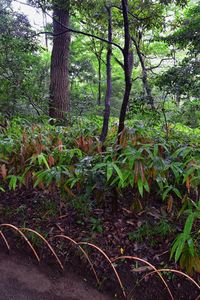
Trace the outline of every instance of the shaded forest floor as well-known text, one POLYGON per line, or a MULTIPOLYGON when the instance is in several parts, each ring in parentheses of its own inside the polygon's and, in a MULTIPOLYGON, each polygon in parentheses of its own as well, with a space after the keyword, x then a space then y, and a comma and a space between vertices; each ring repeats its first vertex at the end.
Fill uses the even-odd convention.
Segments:
MULTIPOLYGON (((134 212, 130 209, 130 205, 137 196, 132 194, 128 191, 124 195, 118 198, 113 207, 113 201, 107 200, 101 208, 93 208, 91 213, 83 210, 88 208, 81 202, 77 201, 76 210, 69 202, 65 203, 61 201, 59 195, 54 195, 49 193, 36 190, 17 190, 13 192, 0 193, 0 223, 10 223, 16 226, 23 227, 28 227, 36 230, 49 240, 54 236, 60 234, 64 234, 72 238, 77 241, 84 241, 92 243, 98 246, 111 258, 123 255, 137 256, 148 261, 157 267, 164 268, 172 267, 178 268, 170 259, 170 246, 177 233, 182 230, 182 226, 176 218, 176 213, 168 213, 166 203, 161 203, 153 197, 142 201, 136 201, 138 204, 138 211, 136 214, 137 207, 134 207, 134 212), (123 201, 123 196, 127 201, 123 201), (126 202, 126 206, 122 205, 126 202)), ((121 276, 123 282, 129 294, 129 299, 144 299, 148 300, 153 299, 170 299, 169 295, 162 282, 156 276, 148 277, 139 284, 139 281, 147 270, 143 265, 130 261, 123 261, 117 264, 117 268, 121 276)), ((83 277, 88 279, 90 283, 96 285, 88 265, 77 249, 65 241, 57 240, 53 239, 51 243, 54 247, 59 257, 65 262, 65 266, 70 267, 83 277)), ((117 299, 123 299, 117 283, 111 269, 106 261, 99 252, 86 248, 90 256, 102 283, 100 289, 106 291, 113 297, 117 299)), ((175 276, 170 273, 166 273, 165 278, 176 300, 181 299, 194 300, 198 295, 198 290, 182 277, 175 276)), ((46 248, 36 236, 31 234, 27 236, 39 252, 43 260, 54 265, 55 261, 48 252, 46 248)), ((19 249, 23 253, 27 248, 25 242, 11 232, 4 231, 9 239, 10 245, 19 249)), ((197 275, 194 279, 198 280, 197 275)))
POLYGON ((44 265, 37 266, 31 259, 15 253, 9 256, 2 253, 0 255, 0 270, 1 274, 0 279, 0 300, 9 300, 13 299, 28 300, 91 300, 95 299, 98 300, 111 300, 111 298, 107 297, 88 285, 84 280, 70 271, 65 271, 62 275, 51 268, 44 265))

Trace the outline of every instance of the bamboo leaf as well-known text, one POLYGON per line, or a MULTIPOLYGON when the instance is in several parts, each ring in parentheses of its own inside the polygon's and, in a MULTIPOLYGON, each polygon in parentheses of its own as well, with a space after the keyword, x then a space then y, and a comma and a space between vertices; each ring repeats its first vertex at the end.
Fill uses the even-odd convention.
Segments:
POLYGON ((111 177, 113 173, 113 165, 111 164, 107 164, 107 183, 111 177))
POLYGON ((173 188, 174 193, 178 196, 176 197, 180 197, 178 198, 182 199, 182 196, 180 192, 177 188, 173 188))
POLYGON ((143 182, 141 178, 139 178, 137 183, 139 192, 142 197, 143 197, 143 182))
POLYGON ((112 163, 112 165, 119 177, 121 182, 124 182, 124 180, 122 172, 118 166, 116 164, 112 163))
POLYGON ((191 255, 194 257, 195 253, 194 247, 194 243, 192 237, 190 237, 187 241, 188 247, 191 255))
POLYGON ((162 199, 165 200, 169 193, 172 189, 174 187, 170 186, 168 187, 167 188, 164 192, 162 196, 162 199))
POLYGON ((184 231, 183 232, 185 237, 188 238, 191 232, 193 224, 194 218, 194 213, 192 213, 187 217, 186 222, 184 227, 184 231))

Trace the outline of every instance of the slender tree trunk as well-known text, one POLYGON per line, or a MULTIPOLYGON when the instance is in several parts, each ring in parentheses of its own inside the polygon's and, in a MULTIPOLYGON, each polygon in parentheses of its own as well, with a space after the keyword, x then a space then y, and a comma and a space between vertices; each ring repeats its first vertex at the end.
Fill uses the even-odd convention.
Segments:
MULTIPOLYGON (((50 92, 49 113, 50 117, 58 119, 62 119, 65 117, 66 113, 69 109, 69 92, 68 69, 69 48, 70 42, 70 32, 63 33, 65 34, 57 35, 63 31, 63 27, 59 23, 55 21, 56 20, 65 26, 69 27, 69 9, 64 9, 54 5, 53 10, 53 17, 56 19, 53 22, 53 32, 55 35, 53 41, 53 46, 51 60, 50 86, 50 92)), ((69 1, 65 1, 69 6, 69 1)))
POLYGON ((124 21, 124 34, 125 38, 124 45, 123 53, 124 59, 124 66, 125 84, 125 88, 123 100, 120 113, 119 121, 118 134, 119 134, 123 131, 126 114, 129 101, 130 94, 132 85, 131 78, 131 64, 130 45, 130 33, 129 28, 128 9, 128 0, 122 0, 123 19, 124 21))
MULTIPOLYGON (((100 141, 103 142, 105 141, 107 135, 109 122, 110 112, 110 106, 112 87, 112 82, 111 73, 112 69, 111 66, 112 48, 112 44, 108 44, 107 53, 106 66, 107 80, 107 84, 105 100, 105 106, 103 124, 102 131, 100 137, 100 141)), ((108 41, 111 42, 112 42, 112 12, 110 7, 106 7, 106 8, 108 15, 108 41)))
POLYGON ((147 69, 146 69, 144 57, 140 50, 140 46, 139 43, 137 43, 135 39, 132 38, 133 41, 135 46, 136 50, 140 63, 142 70, 142 79, 144 91, 144 93, 147 98, 148 103, 150 104, 152 109, 154 109, 154 99, 152 95, 152 91, 148 81, 148 78, 147 69))
POLYGON ((98 57, 98 92, 97 105, 99 105, 100 107, 101 103, 101 82, 102 78, 101 69, 101 57, 98 57))

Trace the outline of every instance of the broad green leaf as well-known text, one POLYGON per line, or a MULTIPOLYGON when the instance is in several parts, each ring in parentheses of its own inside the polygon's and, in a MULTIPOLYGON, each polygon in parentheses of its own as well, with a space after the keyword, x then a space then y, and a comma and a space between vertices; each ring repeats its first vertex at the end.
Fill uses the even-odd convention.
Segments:
POLYGON ((15 190, 16 188, 17 180, 17 176, 13 175, 11 175, 9 184, 9 188, 12 190, 15 190))
POLYGON ((167 187, 167 188, 164 192, 162 196, 162 199, 165 200, 169 193, 173 188, 174 187, 171 186, 167 187))
POLYGON ((184 247, 186 241, 182 235, 181 237, 178 244, 175 254, 175 261, 177 262, 179 259, 183 251, 184 247))
POLYGON ((120 179, 120 181, 124 182, 124 180, 122 172, 118 166, 114 163, 112 163, 113 168, 114 168, 118 175, 120 179))
POLYGON ((187 217, 186 222, 184 227, 184 231, 183 232, 186 239, 188 239, 189 236, 191 232, 193 224, 194 218, 194 213, 192 213, 187 217))
POLYGON ((178 196, 176 197, 180 197, 178 198, 182 199, 182 196, 180 192, 177 188, 173 188, 174 193, 178 196))
POLYGON ((5 189, 4 188, 0 186, 0 191, 5 192, 5 189))
POLYGON ((139 178, 137 183, 139 192, 142 197, 143 197, 143 182, 141 178, 139 178))
POLYGON ((191 255, 194 257, 195 253, 194 247, 194 243, 192 237, 190 237, 187 241, 188 247, 191 255))
POLYGON ((111 177, 113 173, 113 165, 111 164, 107 164, 107 183, 111 177))
POLYGON ((146 179, 143 184, 146 191, 149 192, 150 192, 149 184, 148 183, 146 179))

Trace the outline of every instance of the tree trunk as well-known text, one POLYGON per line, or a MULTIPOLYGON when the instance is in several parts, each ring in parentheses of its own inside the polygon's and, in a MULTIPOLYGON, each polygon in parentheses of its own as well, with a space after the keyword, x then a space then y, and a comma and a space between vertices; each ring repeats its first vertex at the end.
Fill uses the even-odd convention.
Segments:
POLYGON ((128 106, 131 89, 132 85, 131 78, 131 67, 132 65, 130 51, 130 33, 129 28, 128 9, 128 0, 122 0, 123 19, 124 21, 124 33, 125 37, 123 53, 124 59, 124 66, 125 84, 125 88, 123 100, 121 108, 119 121, 118 134, 119 134, 123 131, 127 108, 128 106))
MULTIPOLYGON (((108 44, 107 53, 106 66, 107 80, 107 84, 105 100, 105 104, 104 117, 102 131, 100 137, 100 141, 103 142, 105 141, 107 135, 109 122, 110 112, 110 104, 112 88, 112 83, 111 72, 112 70, 111 65, 112 49, 112 45, 113 44, 108 44)), ((106 7, 108 15, 108 41, 111 43, 112 43, 112 12, 110 7, 106 7)))
POLYGON ((58 23, 60 23, 68 27, 69 25, 69 9, 64 9, 54 5, 53 10, 53 15, 54 19, 53 24, 53 34, 54 32, 53 46, 51 60, 50 86, 50 88, 49 116, 53 118, 60 119, 64 119, 68 110, 69 112, 69 91, 68 68, 69 49, 70 41, 70 33, 68 32, 59 35, 59 33, 63 32, 63 26, 58 23))
POLYGON ((101 69, 101 57, 98 57, 98 94, 97 105, 99 105, 100 107, 101 103, 101 82, 102 78, 101 69))
POLYGON ((144 57, 140 50, 140 43, 137 43, 135 39, 132 38, 133 41, 135 46, 136 50, 140 63, 142 70, 142 79, 144 91, 144 93, 147 98, 148 103, 150 104, 152 109, 154 109, 154 99, 152 95, 152 91, 148 81, 147 69, 146 69, 144 57))

